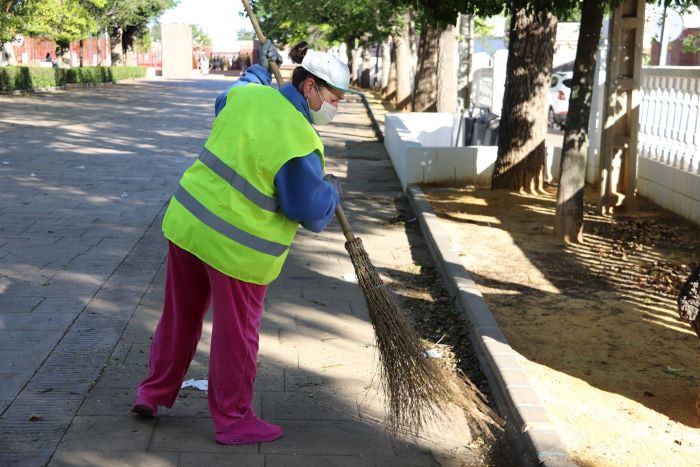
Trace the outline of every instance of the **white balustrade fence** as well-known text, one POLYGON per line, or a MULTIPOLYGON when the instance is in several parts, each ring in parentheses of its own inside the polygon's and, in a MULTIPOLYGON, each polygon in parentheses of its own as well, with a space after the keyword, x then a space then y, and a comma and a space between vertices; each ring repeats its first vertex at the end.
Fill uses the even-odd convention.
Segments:
POLYGON ((641 89, 643 95, 641 103, 638 142, 638 172, 637 187, 640 194, 660 205, 700 224, 700 68, 676 67, 643 67, 641 89))
POLYGON ((641 88, 643 95, 640 111, 639 142, 638 156, 659 161, 676 168, 698 174, 699 150, 700 144, 700 68, 665 68, 647 68, 643 69, 641 88))

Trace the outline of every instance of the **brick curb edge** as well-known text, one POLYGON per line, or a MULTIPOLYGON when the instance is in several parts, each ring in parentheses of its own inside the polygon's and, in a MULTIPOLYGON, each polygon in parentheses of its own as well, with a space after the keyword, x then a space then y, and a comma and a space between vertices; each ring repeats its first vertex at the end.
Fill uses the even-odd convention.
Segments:
POLYGON ((521 455, 521 459, 526 465, 565 466, 577 465, 571 460, 556 429, 549 420, 546 411, 519 362, 520 356, 511 348, 472 278, 451 246, 450 238, 437 225, 438 220, 421 189, 412 184, 407 190, 407 194, 435 262, 453 302, 458 309, 463 319, 470 323, 469 338, 492 390, 498 411, 506 420, 508 438, 516 445, 521 455))

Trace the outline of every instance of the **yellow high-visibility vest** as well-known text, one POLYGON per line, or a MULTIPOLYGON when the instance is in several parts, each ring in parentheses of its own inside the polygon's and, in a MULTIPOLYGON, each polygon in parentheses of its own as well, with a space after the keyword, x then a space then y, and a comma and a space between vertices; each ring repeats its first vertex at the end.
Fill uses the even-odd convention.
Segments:
POLYGON ((227 95, 227 103, 217 117, 210 135, 200 156, 183 175, 176 193, 172 197, 163 222, 163 231, 166 238, 219 271, 238 280, 264 285, 274 280, 279 274, 299 225, 297 221, 290 220, 280 211, 273 179, 281 167, 291 159, 316 152, 324 165, 323 145, 317 133, 305 117, 277 90, 267 86, 249 84, 232 88, 227 95))

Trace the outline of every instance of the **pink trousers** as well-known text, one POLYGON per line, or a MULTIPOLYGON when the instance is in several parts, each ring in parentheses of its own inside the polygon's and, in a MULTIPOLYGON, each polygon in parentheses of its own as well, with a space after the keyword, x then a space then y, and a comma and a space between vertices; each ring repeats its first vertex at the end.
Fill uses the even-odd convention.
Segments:
POLYGON ((138 398, 154 405, 172 407, 175 401, 183 379, 194 356, 201 335, 204 317, 211 301, 213 303, 213 321, 208 381, 208 402, 216 434, 226 433, 239 421, 254 416, 252 403, 260 325, 266 286, 239 281, 212 268, 190 253, 169 242, 166 282, 163 311, 153 339, 147 377, 138 387, 138 398))

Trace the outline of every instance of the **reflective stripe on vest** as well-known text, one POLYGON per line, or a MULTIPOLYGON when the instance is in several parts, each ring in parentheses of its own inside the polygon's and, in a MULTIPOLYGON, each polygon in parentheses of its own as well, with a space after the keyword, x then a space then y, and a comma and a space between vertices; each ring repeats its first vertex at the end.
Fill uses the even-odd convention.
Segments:
POLYGON ((243 177, 207 149, 203 148, 199 156, 199 160, 217 175, 223 179, 244 196, 253 203, 262 209, 272 212, 276 212, 280 209, 277 199, 268 196, 258 190, 243 177))
POLYGON ((250 234, 228 223, 210 211, 181 186, 179 186, 173 197, 188 210, 193 215, 203 223, 214 230, 227 237, 249 248, 262 253, 277 257, 281 256, 290 246, 266 240, 250 234))
POLYGON ((288 218, 277 206, 277 191, 274 181, 276 174, 290 160, 316 153, 323 165, 323 145, 317 133, 303 114, 276 89, 249 83, 245 86, 234 87, 228 92, 227 103, 218 115, 201 155, 183 174, 178 191, 172 199, 163 220, 163 231, 167 239, 192 254, 211 267, 230 277, 246 282, 263 285, 270 283, 279 275, 299 226, 299 222, 288 218))

